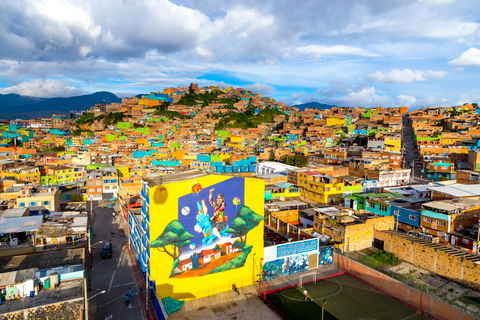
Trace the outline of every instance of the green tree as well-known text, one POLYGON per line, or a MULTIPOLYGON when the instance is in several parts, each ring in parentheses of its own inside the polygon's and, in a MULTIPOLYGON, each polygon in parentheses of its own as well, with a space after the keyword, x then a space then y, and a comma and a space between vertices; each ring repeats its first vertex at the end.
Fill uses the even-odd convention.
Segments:
POLYGON ((231 227, 227 229, 227 233, 232 233, 235 237, 239 237, 242 243, 246 243, 247 237, 248 232, 257 226, 263 219, 263 217, 253 212, 250 208, 246 206, 242 206, 238 212, 237 211, 237 216, 233 219, 231 227))
POLYGON ((475 108, 479 107, 478 106, 478 104, 476 103, 472 103, 472 106, 475 108))
POLYGON ((274 161, 276 159, 275 152, 272 150, 270 153, 269 157, 269 161, 274 161))
POLYGON ((302 154, 297 154, 293 157, 294 165, 299 167, 303 167, 307 165, 308 161, 306 156, 302 154))
POLYGON ((150 244, 150 248, 157 248, 160 252, 164 252, 171 256, 174 260, 178 259, 186 247, 192 242, 189 240, 195 237, 187 231, 181 223, 177 220, 173 220, 166 226, 162 234, 150 244), (167 248, 168 246, 172 246, 172 251, 170 252, 167 248))

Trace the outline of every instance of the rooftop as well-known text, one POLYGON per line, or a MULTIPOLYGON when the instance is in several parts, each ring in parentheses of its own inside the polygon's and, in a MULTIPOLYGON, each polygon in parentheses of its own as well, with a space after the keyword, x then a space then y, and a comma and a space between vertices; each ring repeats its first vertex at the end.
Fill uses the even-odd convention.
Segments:
POLYGON ((38 216, 17 217, 5 218, 0 218, 0 234, 6 234, 24 232, 37 231, 42 222, 44 216, 38 216))
POLYGON ((432 186, 426 189, 432 191, 449 196, 454 197, 469 197, 480 196, 480 184, 463 184, 455 183, 455 184, 444 186, 432 186))
POLYGON ((0 257, 0 269, 4 272, 33 268, 45 269, 68 265, 75 265, 82 264, 84 260, 84 248, 79 248, 75 249, 68 249, 56 251, 50 251, 34 254, 4 257, 0 257))

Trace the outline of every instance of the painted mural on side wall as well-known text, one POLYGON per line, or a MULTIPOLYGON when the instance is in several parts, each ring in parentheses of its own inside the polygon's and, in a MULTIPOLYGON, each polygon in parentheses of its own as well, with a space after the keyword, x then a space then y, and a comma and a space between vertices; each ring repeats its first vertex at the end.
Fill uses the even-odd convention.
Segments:
POLYGON ((255 212, 245 205, 245 178, 234 177, 227 180, 208 186, 204 185, 203 181, 191 181, 187 187, 186 194, 178 198, 178 219, 173 220, 166 225, 162 232, 155 240, 151 242, 150 247, 168 255, 172 260, 172 268, 169 277, 176 279, 200 277, 238 268, 243 267, 252 249, 252 245, 247 244, 249 233, 263 221, 263 216, 255 212))

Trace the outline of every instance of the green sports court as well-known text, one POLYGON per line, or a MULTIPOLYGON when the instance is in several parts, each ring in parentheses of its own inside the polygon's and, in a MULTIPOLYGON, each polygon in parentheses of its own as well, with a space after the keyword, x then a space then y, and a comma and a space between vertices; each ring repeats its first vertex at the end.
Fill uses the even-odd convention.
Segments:
POLYGON ((417 314, 416 310, 355 278, 347 274, 343 274, 329 279, 314 281, 310 279, 311 284, 308 284, 275 292, 267 295, 266 298, 283 316, 291 320, 322 319, 322 303, 326 300, 323 318, 324 320, 337 319, 341 320, 368 319, 372 320, 387 319, 398 320, 407 319, 414 320, 429 319, 423 315, 417 314), (308 300, 306 301, 303 292, 306 288, 308 292, 308 300))

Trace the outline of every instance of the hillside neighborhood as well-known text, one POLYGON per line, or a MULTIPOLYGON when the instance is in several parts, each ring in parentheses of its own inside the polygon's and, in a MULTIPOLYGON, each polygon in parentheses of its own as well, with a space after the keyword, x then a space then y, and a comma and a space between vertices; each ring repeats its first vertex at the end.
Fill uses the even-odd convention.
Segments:
MULTIPOLYGON (((146 95, 124 98, 118 103, 99 103, 86 110, 44 118, 0 120, 0 261, 0 319, 16 319, 28 311, 32 319, 43 313, 75 315, 77 320, 88 314, 93 319, 103 319, 118 311, 117 305, 108 301, 117 299, 122 305, 125 291, 132 287, 139 302, 136 311, 126 309, 125 314, 136 312, 149 319, 161 319, 168 309, 162 295, 166 291, 155 268, 153 241, 154 215, 160 216, 162 204, 177 196, 171 185, 190 185, 190 179, 209 178, 219 183, 230 177, 260 180, 264 191, 248 204, 264 219, 252 223, 244 233, 202 249, 186 242, 193 238, 193 230, 186 230, 180 244, 200 255, 193 261, 174 246, 173 267, 161 274, 179 281, 184 278, 206 276, 205 270, 211 270, 244 253, 248 231, 262 228, 264 249, 315 239, 320 247, 328 247, 336 254, 366 264, 372 253, 381 251, 395 256, 402 265, 422 273, 422 291, 425 273, 454 284, 476 299, 443 298, 442 294, 432 296, 473 318, 480 316, 480 256, 479 247, 480 189, 480 107, 475 103, 449 107, 429 107, 413 110, 403 107, 388 108, 334 107, 323 109, 293 107, 242 88, 192 85, 166 89, 146 95), (102 250, 107 242, 114 246, 111 253, 115 259, 102 260, 102 250), (113 284, 112 269, 131 285, 113 284)), ((192 296, 172 289, 170 296, 178 301, 196 299, 232 289, 231 282, 219 284, 211 293, 192 292, 192 296)), ((247 252, 238 268, 267 268, 267 262, 247 252)), ((243 195, 223 205, 236 212, 246 204, 243 195)), ((200 183, 191 185, 191 194, 200 198, 209 186, 200 183)), ((293 273, 293 258, 274 272, 293 273)), ((224 214, 219 204, 225 200, 224 192, 209 214, 224 214)), ((179 220, 194 207, 178 208, 179 220)), ((226 220, 228 234, 234 234, 231 220, 226 220)), ((251 283, 238 280, 233 284, 243 287, 251 283)), ((255 276, 267 275, 267 271, 257 270, 255 276)), ((247 193, 249 180, 243 180, 244 188, 247 193)), ((328 263, 329 255, 319 253, 328 263)), ((217 234, 216 242, 225 237, 217 234)))

